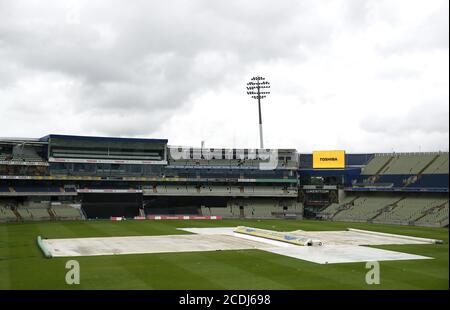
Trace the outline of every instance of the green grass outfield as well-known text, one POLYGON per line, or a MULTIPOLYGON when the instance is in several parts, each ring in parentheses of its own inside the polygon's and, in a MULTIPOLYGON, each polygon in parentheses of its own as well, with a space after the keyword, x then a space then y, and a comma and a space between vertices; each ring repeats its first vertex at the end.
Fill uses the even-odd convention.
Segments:
POLYGON ((107 221, 14 223, 0 224, 0 289, 202 289, 384 289, 449 289, 449 268, 448 229, 365 224, 309 221, 267 220, 223 220, 221 221, 133 221, 115 222, 107 221), (348 227, 445 240, 443 245, 410 245, 380 246, 380 248, 433 257, 433 260, 380 262, 381 285, 366 285, 365 280, 365 263, 355 263, 322 265, 257 250, 221 251, 208 252, 82 257, 77 258, 81 268, 81 285, 66 285, 65 280, 65 263, 69 258, 44 258, 36 243, 36 237, 40 235, 47 238, 59 238, 180 234, 187 233, 175 229, 181 227, 213 227, 242 225, 282 231, 303 230, 343 230, 348 227))

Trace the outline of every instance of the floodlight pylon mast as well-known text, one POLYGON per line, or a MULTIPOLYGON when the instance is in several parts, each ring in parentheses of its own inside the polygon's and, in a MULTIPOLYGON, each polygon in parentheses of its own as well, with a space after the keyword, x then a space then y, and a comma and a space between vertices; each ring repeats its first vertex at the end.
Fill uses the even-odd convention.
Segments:
POLYGON ((265 98, 270 93, 268 90, 270 88, 270 83, 267 81, 265 81, 265 78, 258 76, 254 77, 253 77, 249 83, 247 83, 247 94, 252 96, 251 97, 258 100, 259 122, 260 144, 260 148, 262 149, 264 148, 263 137, 262 119, 261 104, 261 99, 265 98), (267 89, 267 90, 268 91, 261 91, 264 90, 267 89))

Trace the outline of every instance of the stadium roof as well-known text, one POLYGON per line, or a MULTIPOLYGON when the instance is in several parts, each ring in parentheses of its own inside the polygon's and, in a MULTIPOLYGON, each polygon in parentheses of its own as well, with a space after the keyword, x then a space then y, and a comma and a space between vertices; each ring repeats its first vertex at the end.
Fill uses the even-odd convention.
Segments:
POLYGON ((137 142, 158 143, 162 143, 167 144, 168 140, 166 139, 160 139, 138 138, 132 138, 110 137, 87 136, 68 135, 65 135, 51 134, 38 139, 41 141, 45 141, 47 142, 52 138, 57 138, 69 140, 77 140, 96 141, 100 141, 123 142, 137 142))
POLYGON ((14 144, 42 144, 40 145, 48 143, 39 139, 31 138, 12 137, 8 138, 0 137, 0 144, 7 144, 5 145, 14 144))

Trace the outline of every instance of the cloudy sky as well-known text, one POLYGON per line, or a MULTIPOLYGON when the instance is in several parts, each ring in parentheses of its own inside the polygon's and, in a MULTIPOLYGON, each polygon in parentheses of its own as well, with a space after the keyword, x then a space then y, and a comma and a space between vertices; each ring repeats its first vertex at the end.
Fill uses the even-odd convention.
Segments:
POLYGON ((271 83, 271 94, 262 102, 265 146, 295 148, 302 152, 325 149, 344 149, 350 152, 433 151, 449 150, 449 0, 443 0, 222 0, 62 1, 0 0, 0 137, 38 137, 51 133, 113 136, 167 138, 171 145, 199 145, 203 139, 208 147, 257 147, 259 143, 257 102, 247 96, 245 86, 252 76, 262 75, 271 83))

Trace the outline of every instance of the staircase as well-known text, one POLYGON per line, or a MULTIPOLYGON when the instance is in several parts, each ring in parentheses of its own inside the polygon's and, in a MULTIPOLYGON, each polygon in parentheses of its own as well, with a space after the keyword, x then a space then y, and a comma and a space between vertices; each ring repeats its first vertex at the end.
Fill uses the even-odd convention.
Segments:
POLYGON ((438 210, 444 207, 445 207, 445 205, 449 202, 447 201, 442 204, 434 207, 430 209, 429 209, 417 218, 411 221, 412 222, 414 223, 424 217, 436 210, 438 210))
POLYGON ((84 208, 80 208, 79 210, 82 216, 83 221, 84 220, 88 219, 87 215, 83 209, 84 208))
POLYGON ((139 210, 139 214, 141 217, 145 217, 145 213, 143 208, 140 208, 139 210))
POLYGON ((422 175, 425 170, 429 167, 439 158, 440 154, 438 154, 426 165, 413 177, 408 179, 404 186, 405 187, 406 187, 414 183, 421 178, 422 175))
POLYGON ((16 216, 18 221, 23 221, 23 218, 22 217, 15 207, 11 209, 12 211, 16 216))
POLYGON ((55 220, 56 219, 56 215, 54 210, 50 207, 50 208, 47 209, 48 212, 50 216, 51 220, 55 220))
POLYGON ((393 203, 387 206, 382 208, 376 215, 366 221, 370 223, 372 222, 372 221, 385 212, 389 210, 389 212, 393 210, 397 207, 399 202, 407 198, 405 197, 403 197, 393 203))
MULTIPOLYGON (((343 208, 339 210, 334 213, 330 218, 332 219, 338 214, 342 211, 346 210, 346 208, 343 208)), ((353 204, 355 200, 359 198, 359 196, 356 197, 349 202, 345 204, 347 205, 350 204, 353 204)))
POLYGON ((384 171, 386 167, 388 167, 390 163, 391 163, 394 158, 394 156, 391 156, 387 162, 375 173, 375 175, 370 178, 370 181, 372 184, 378 181, 380 174, 384 171))

